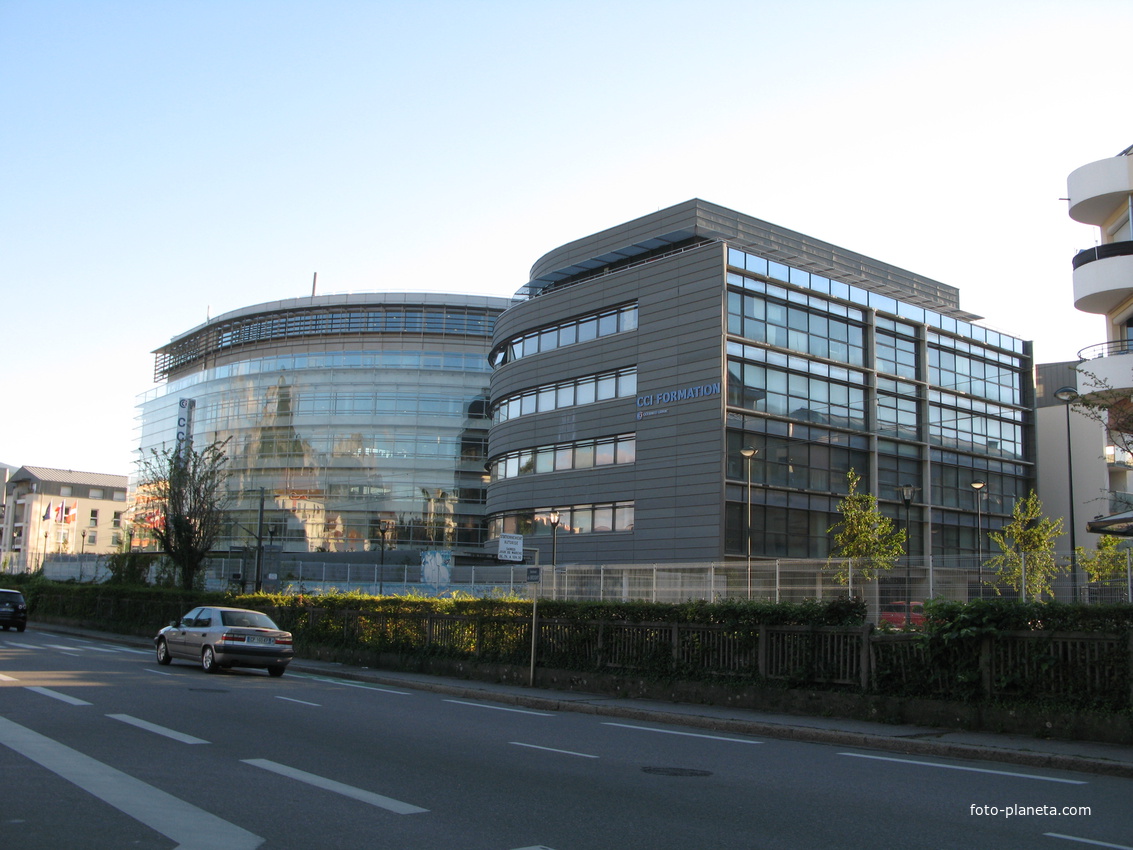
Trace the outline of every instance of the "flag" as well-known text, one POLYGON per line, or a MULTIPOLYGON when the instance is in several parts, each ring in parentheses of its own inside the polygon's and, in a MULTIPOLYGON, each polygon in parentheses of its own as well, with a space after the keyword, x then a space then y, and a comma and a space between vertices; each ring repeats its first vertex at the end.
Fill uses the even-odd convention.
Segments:
POLYGON ((49 500, 49 504, 42 518, 45 521, 52 519, 53 509, 53 502, 49 500))
POLYGON ((66 512, 66 518, 65 522, 69 524, 75 523, 77 519, 77 500, 72 503, 72 505, 66 512))
POLYGON ((54 520, 57 522, 64 522, 66 510, 65 505, 65 501, 61 501, 59 505, 54 508, 54 520))

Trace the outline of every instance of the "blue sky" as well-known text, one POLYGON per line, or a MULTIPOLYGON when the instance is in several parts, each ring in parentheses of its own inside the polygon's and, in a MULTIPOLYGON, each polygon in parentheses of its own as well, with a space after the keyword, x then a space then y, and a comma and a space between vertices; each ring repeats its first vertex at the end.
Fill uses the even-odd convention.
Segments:
POLYGON ((321 292, 418 289, 511 295, 540 255, 565 242, 689 198, 700 197, 960 287, 962 306, 1000 329, 1035 340, 1038 361, 1064 360, 1105 336, 1101 320, 1072 310, 1070 257, 1095 234, 1066 216, 1065 179, 1070 170, 1133 145, 1133 115, 1128 108, 1128 36, 1133 30, 1133 3, 1104 0, 1069 2, 688 2, 432 2, 211 2, 0 0, 0 282, 4 356, 0 364, 0 462, 128 474, 137 397, 152 385, 153 349, 211 316, 260 302, 309 294, 314 271, 321 292))

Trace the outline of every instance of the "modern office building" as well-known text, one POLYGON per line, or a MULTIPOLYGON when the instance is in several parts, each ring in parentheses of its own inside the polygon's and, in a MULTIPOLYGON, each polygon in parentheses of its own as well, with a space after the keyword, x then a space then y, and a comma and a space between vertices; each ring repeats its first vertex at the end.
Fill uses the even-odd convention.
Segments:
MULTIPOLYGON (((1076 309, 1106 317, 1106 341, 1088 346, 1079 352, 1076 390, 1087 399, 1133 397, 1133 217, 1133 146, 1116 156, 1082 166, 1068 176, 1069 215, 1073 220, 1097 227, 1097 244, 1076 254, 1073 260, 1073 292, 1076 309)), ((1128 415, 1113 421, 1114 429, 1094 429, 1102 434, 1105 474, 1095 475, 1086 487, 1091 503, 1084 506, 1085 517, 1077 516, 1079 531, 1096 516, 1133 511, 1133 436, 1127 432, 1128 415)), ((1096 444, 1086 450, 1095 457, 1098 453, 1096 444)), ((1133 533, 1133 524, 1125 523, 1124 530, 1133 533)))
POLYGON ((178 336, 155 351, 155 388, 140 400, 138 447, 144 456, 175 444, 179 433, 190 433, 196 445, 225 439, 233 506, 218 552, 263 544, 284 552, 385 552, 387 547, 483 552, 489 373, 487 359, 494 322, 511 301, 504 298, 413 293, 370 293, 314 296, 255 305, 219 316, 178 336))
POLYGON ((830 554, 832 526, 852 468, 886 514, 911 528, 911 554, 919 560, 928 554, 974 570, 978 553, 988 554, 986 531, 1004 524, 1017 500, 1035 486, 1031 344, 977 324, 977 317, 960 309, 956 288, 701 200, 692 200, 564 245, 537 261, 517 303, 496 322, 492 351, 489 517, 492 534, 517 533, 536 539, 546 563, 553 541, 558 564, 744 563, 745 559, 820 559, 830 554))
POLYGON ((46 560, 61 555, 106 554, 121 550, 126 533, 127 495, 127 476, 25 466, 12 473, 5 486, 7 505, 3 521, 3 536, 0 545, 0 564, 6 572, 26 572, 41 568, 46 560))

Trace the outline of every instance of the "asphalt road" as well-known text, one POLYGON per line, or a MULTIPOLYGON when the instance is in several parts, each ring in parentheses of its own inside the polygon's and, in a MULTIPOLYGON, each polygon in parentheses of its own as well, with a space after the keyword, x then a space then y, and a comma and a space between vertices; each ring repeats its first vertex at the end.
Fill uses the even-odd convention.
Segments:
POLYGON ((159 668, 148 650, 33 629, 0 633, 0 846, 31 848, 186 848, 212 850, 264 848, 466 848, 472 850, 619 848, 868 848, 904 846, 935 848, 1133 848, 1133 779, 727 734, 591 714, 548 711, 292 672, 276 680, 259 671, 208 674, 186 663, 159 668))

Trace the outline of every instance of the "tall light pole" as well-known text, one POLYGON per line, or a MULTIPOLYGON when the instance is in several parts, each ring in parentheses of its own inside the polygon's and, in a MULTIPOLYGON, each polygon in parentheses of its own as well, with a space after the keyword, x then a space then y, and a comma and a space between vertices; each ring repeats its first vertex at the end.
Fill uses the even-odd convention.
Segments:
POLYGON ((1065 407, 1066 421, 1068 484, 1069 507, 1068 518, 1070 528, 1069 532, 1071 552, 1070 559, 1071 594, 1074 602, 1078 600, 1075 509, 1074 482, 1071 430, 1071 406, 1078 398, 1078 393, 1074 387, 1062 387, 1053 394, 1056 399, 1064 403, 1065 407))
POLYGON ((561 520, 561 516, 558 510, 552 510, 549 515, 549 520, 552 530, 552 569, 557 572, 557 533, 561 520))
POLYGON ((384 595, 384 562, 386 546, 386 535, 393 530, 395 524, 394 520, 384 519, 379 521, 378 530, 381 537, 381 549, 379 579, 379 596, 384 595))
POLYGON ((746 446, 741 449, 741 455, 745 458, 746 470, 746 511, 745 524, 747 581, 748 585, 748 598, 751 599, 751 561, 752 553, 751 549, 752 543, 751 536, 752 488, 752 472, 753 460, 758 450, 750 446, 746 446))
POLYGON ((911 528, 910 515, 912 503, 916 489, 911 483, 899 487, 905 509, 906 545, 906 573, 905 628, 909 627, 911 623, 911 608, 912 604, 911 593, 911 528))
POLYGON ((986 486, 986 482, 981 480, 973 480, 970 485, 974 492, 977 510, 977 579, 979 591, 979 597, 981 600, 983 595, 982 570, 983 544, 982 529, 982 508, 983 490, 986 486))

